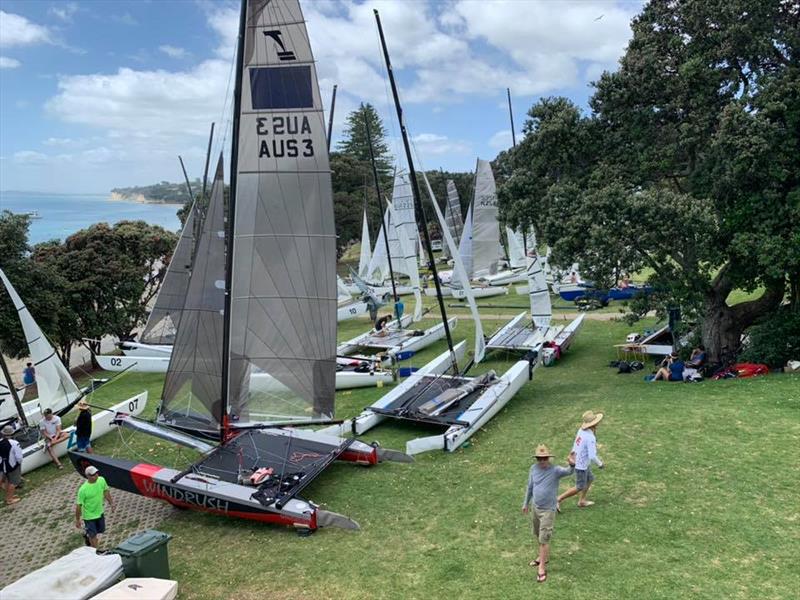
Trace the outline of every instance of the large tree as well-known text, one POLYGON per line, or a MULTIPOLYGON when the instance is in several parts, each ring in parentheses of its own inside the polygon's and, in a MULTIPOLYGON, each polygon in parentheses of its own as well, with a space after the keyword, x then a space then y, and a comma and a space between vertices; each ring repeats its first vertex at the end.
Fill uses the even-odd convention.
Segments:
POLYGON ((350 157, 366 165, 370 165, 370 150, 367 135, 366 121, 368 122, 370 137, 378 171, 381 179, 391 175, 393 168, 393 158, 389 150, 386 140, 386 130, 380 116, 372 105, 368 103, 362 103, 359 108, 348 115, 346 125, 343 133, 344 137, 337 144, 337 150, 342 154, 350 157))
POLYGON ((579 260, 586 271, 602 284, 610 284, 617 270, 635 271, 649 266, 657 291, 651 302, 680 307, 700 321, 702 338, 715 362, 732 358, 743 330, 775 309, 789 291, 791 302, 797 307, 800 270, 800 10, 796 3, 779 0, 714 0, 702 2, 650 1, 632 23, 633 37, 616 73, 605 73, 596 84, 588 118, 566 99, 545 99, 530 110, 524 141, 511 153, 512 173, 501 189, 501 205, 511 220, 534 222, 564 262, 579 260), (731 305, 726 301, 733 289, 762 290, 754 300, 731 305))

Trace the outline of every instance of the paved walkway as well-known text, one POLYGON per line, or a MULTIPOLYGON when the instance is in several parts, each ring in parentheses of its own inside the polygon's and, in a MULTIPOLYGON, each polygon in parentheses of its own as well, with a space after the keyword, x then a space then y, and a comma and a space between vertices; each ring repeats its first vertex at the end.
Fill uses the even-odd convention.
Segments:
MULTIPOLYGON (((10 507, 2 506, 0 513, 0 588, 45 565, 83 544, 81 532, 74 526, 74 503, 77 490, 83 480, 77 473, 71 472, 43 484, 24 496, 22 501, 10 507)), ((112 489, 111 493, 115 501, 115 512, 106 512, 107 534, 101 536, 100 548, 111 548, 134 533, 149 528, 155 528, 171 516, 176 509, 163 502, 112 489)))

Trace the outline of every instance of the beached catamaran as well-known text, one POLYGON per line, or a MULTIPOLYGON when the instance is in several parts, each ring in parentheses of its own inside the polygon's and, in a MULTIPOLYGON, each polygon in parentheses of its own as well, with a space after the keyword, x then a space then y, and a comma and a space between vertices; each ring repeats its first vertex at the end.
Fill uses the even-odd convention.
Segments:
MULTIPOLYGON (((53 347, 2 270, 0 270, 0 277, 19 317, 32 362, 35 366, 38 398, 23 403, 20 398, 20 390, 15 389, 1 355, 0 389, 4 389, 7 393, 0 395, 0 426, 11 423, 17 431, 15 435, 23 450, 22 472, 26 473, 46 464, 51 460, 39 433, 38 424, 42 421, 44 411, 49 408, 58 416, 66 414, 75 404, 93 391, 94 387, 79 389, 66 368, 58 357, 53 347)), ((147 402, 147 391, 117 404, 108 410, 98 409, 92 417, 92 440, 96 439, 112 430, 112 421, 118 411, 136 415, 141 413, 147 402)), ((69 444, 74 444, 74 427, 65 428, 65 439, 53 446, 54 453, 60 457, 66 455, 69 444)))
POLYGON ((232 173, 227 237, 209 227, 215 221, 209 214, 201 231, 189 285, 165 383, 164 397, 155 424, 120 416, 121 425, 198 450, 203 456, 183 471, 152 464, 74 452, 69 454, 78 471, 95 464, 111 486, 197 510, 292 526, 303 532, 329 525, 357 529, 357 523, 301 498, 298 494, 335 459, 373 465, 383 458, 408 461, 406 456, 359 442, 297 428, 327 421, 333 416, 336 366, 336 242, 325 128, 315 66, 298 0, 244 0, 240 20, 234 99, 232 173), (225 280, 218 280, 218 262, 224 259, 225 280), (219 245, 228 239, 224 253, 219 245))

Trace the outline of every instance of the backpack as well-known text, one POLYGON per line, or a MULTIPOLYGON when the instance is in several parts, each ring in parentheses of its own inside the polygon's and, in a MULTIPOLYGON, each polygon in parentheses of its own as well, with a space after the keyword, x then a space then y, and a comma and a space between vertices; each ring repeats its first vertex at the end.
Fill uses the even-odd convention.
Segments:
POLYGON ((618 364, 618 374, 627 373, 631 373, 633 370, 631 366, 631 364, 626 361, 620 361, 618 364))

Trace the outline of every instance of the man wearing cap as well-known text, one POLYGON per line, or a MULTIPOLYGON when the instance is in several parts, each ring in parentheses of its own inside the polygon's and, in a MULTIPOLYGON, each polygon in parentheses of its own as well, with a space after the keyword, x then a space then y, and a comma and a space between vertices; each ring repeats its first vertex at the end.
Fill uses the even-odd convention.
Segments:
POLYGON ((85 532, 84 537, 88 545, 97 548, 98 542, 97 535, 105 532, 104 501, 108 501, 111 510, 113 511, 114 505, 107 482, 103 477, 99 476, 97 468, 89 465, 84 472, 88 480, 82 484, 78 491, 75 510, 76 528, 81 529, 81 519, 83 523, 85 532))
POLYGON ((11 425, 7 425, 2 428, 2 437, 0 437, 0 482, 3 483, 6 491, 6 505, 14 504, 20 501, 19 497, 15 496, 16 487, 20 485, 22 480, 21 473, 21 466, 23 459, 23 455, 21 447, 18 441, 13 439, 14 429, 11 425))
POLYGON ((572 450, 576 457, 575 467, 576 485, 559 496, 558 501, 560 510, 560 503, 565 499, 580 493, 578 507, 585 507, 592 506, 594 502, 585 500, 594 478, 590 468, 593 461, 600 469, 604 468, 604 462, 598 457, 596 449, 596 427, 604 417, 604 413, 596 413, 587 410, 582 417, 582 422, 575 438, 572 450))
POLYGON ((76 444, 77 451, 82 452, 93 453, 91 444, 92 422, 92 417, 89 404, 82 399, 77 405, 79 412, 75 422, 76 444))
POLYGON ((536 449, 535 455, 536 461, 530 469, 528 482, 522 507, 522 512, 526 515, 531 507, 533 532, 539 543, 539 551, 538 558, 530 562, 530 566, 538 566, 537 581, 541 583, 547 580, 546 565, 549 561, 549 546, 553 531, 557 504, 557 496, 559 480, 571 474, 574 469, 574 456, 571 452, 568 458, 569 468, 553 465, 549 462, 552 455, 546 445, 540 444, 536 449))

